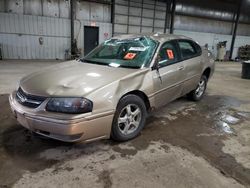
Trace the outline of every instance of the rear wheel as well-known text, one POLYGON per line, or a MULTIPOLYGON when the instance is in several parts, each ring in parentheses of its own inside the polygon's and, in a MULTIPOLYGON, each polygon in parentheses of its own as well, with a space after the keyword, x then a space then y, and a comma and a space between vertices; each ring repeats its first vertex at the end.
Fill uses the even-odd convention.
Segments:
POLYGON ((143 128, 144 127, 147 114, 146 107, 144 101, 139 97, 135 95, 127 95, 121 99, 117 107, 113 121, 111 133, 111 138, 117 141, 126 141, 135 138, 140 132, 143 128))
POLYGON ((197 101, 201 100, 205 92, 207 85, 207 77, 204 75, 203 74, 200 80, 196 89, 192 91, 187 95, 189 99, 194 100, 192 101, 197 101))

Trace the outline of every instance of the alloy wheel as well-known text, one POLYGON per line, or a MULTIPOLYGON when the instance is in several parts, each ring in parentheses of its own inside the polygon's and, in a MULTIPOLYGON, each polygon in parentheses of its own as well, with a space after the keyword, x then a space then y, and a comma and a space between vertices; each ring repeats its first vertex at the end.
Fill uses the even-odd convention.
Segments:
POLYGON ((129 104, 122 109, 120 114, 118 118, 118 127, 120 131, 123 135, 128 135, 136 131, 139 126, 141 122, 141 117, 142 113, 140 108, 136 105, 134 104, 129 104))
POLYGON ((196 97, 198 97, 198 98, 202 96, 206 88, 205 80, 203 79, 201 79, 196 90, 195 91, 196 97))

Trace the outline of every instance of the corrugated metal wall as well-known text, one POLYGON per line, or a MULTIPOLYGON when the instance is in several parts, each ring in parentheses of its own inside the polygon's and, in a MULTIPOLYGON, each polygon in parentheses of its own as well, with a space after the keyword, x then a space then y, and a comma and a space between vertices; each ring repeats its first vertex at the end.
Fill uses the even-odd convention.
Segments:
MULTIPOLYGON (((217 43, 221 41, 228 41, 227 46, 227 50, 230 50, 232 35, 233 23, 229 20, 232 19, 232 15, 223 10, 220 12, 214 10, 209 12, 209 8, 205 9, 194 9, 194 6, 190 8, 181 4, 177 4, 174 25, 174 33, 188 36, 199 42, 202 45, 208 44, 210 48, 216 56, 217 52, 217 43), (204 17, 200 16, 202 11, 207 11, 203 13, 204 17), (208 16, 217 17, 212 19, 208 16), (197 17, 192 15, 197 14, 197 17), (209 15, 204 15, 206 13, 209 15)), ((160 2, 156 0, 115 0, 115 5, 114 34, 138 33, 155 32, 164 32, 167 5, 165 2, 160 2)), ((239 23, 238 30, 233 53, 233 58, 237 56, 238 47, 243 45, 250 44, 250 24, 239 23)), ((217 6, 216 9, 220 9, 217 6)))
POLYGON ((200 32, 211 33, 222 34, 226 34, 230 35, 232 32, 232 30, 233 24, 230 22, 221 21, 217 20, 213 20, 202 18, 191 17, 191 16, 176 15, 175 18, 174 28, 177 30, 183 30, 200 32))
POLYGON ((165 21, 166 7, 166 3, 164 2, 155 1, 151 0, 136 0, 138 1, 132 0, 128 1, 124 0, 115 0, 115 4, 114 35, 126 33, 136 33, 159 32, 164 32, 165 21))
MULTIPOLYGON (((155 32, 164 32, 164 29, 166 17, 166 13, 168 8, 166 2, 161 2, 157 0, 115 0, 115 5, 114 34, 155 32)), ((234 13, 225 10, 228 9, 232 9, 233 8, 237 10, 237 4, 232 7, 231 3, 229 8, 227 7, 215 7, 212 9, 213 6, 207 7, 199 7, 199 4, 210 4, 207 2, 203 2, 196 5, 186 5, 189 3, 184 0, 178 0, 176 7, 176 13, 174 23, 174 29, 179 30, 185 30, 189 31, 211 33, 231 35, 233 28, 233 21, 234 13), (184 1, 187 4, 183 4, 184 1)), ((244 36, 250 36, 250 23, 248 24, 242 22, 239 25, 237 34, 244 36)), ((243 21, 249 18, 245 16, 240 19, 243 21)), ((221 1, 221 6, 223 2, 221 1)), ((195 1, 196 3, 199 1, 195 1)))
MULTIPOLYGON (((70 1, 66 0, 52 0, 48 1, 34 0, 11 0, 7 1, 0 0, 0 11, 6 11, 10 13, 0 13, 0 44, 2 47, 2 54, 4 59, 65 59, 65 51, 70 49, 70 26, 69 11, 70 1)), ((110 6, 111 5, 88 2, 81 2, 77 1, 75 28, 75 37, 77 38, 78 46, 81 50, 83 55, 84 43, 84 25, 94 25, 99 28, 99 41, 101 42, 112 36, 112 26, 110 22, 111 17, 110 6)))
POLYGON ((60 59, 64 59, 65 50, 70 48, 70 20, 61 18, 45 17, 37 16, 0 13, 0 43, 2 44, 2 48, 3 58, 8 59, 60 59), (42 43, 39 43, 39 40, 42 40, 42 43))
MULTIPOLYGON (((7 59, 64 59, 66 50, 70 49, 70 0, 0 0, 0 30, 0 45, 2 45, 3 57, 7 59)), ((214 48, 219 41, 228 40, 228 49, 231 42, 231 37, 233 25, 230 20, 233 16, 223 9, 221 12, 214 10, 208 11, 209 7, 197 9, 197 17, 192 15, 194 9, 200 2, 196 0, 191 1, 199 3, 193 7, 183 0, 178 0, 176 8, 177 14, 175 18, 174 34, 183 34, 191 37, 203 44, 209 44, 210 48, 214 48), (199 17, 198 13, 204 12, 204 9, 206 13, 203 17, 199 17), (210 16, 217 18, 215 19, 207 18, 210 16)), ((128 33, 164 32, 164 28, 170 26, 165 23, 166 17, 167 4, 163 1, 153 0, 115 0, 114 19, 114 35, 128 33)), ((84 25, 94 25, 99 27, 99 40, 100 42, 111 37, 112 33, 111 16, 111 5, 84 1, 76 1, 75 36, 78 42, 78 46, 83 54, 84 44, 84 25)), ((237 53, 237 48, 243 44, 250 44, 250 25, 245 23, 240 23, 238 29, 234 53, 234 58, 237 53)), ((247 20, 245 16, 241 20, 247 20)))

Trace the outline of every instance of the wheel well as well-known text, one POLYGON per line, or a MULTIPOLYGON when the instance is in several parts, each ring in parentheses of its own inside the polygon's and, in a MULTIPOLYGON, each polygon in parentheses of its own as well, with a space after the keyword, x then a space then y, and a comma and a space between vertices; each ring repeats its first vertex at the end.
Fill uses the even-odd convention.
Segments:
POLYGON ((144 92, 137 90, 133 90, 135 91, 131 91, 127 93, 120 98, 122 98, 127 95, 132 94, 139 96, 144 102, 146 106, 147 111, 149 112, 151 108, 149 100, 147 96, 144 92))
POLYGON ((211 71, 211 69, 210 68, 206 68, 203 73, 202 75, 204 75, 208 78, 206 79, 209 79, 211 71))

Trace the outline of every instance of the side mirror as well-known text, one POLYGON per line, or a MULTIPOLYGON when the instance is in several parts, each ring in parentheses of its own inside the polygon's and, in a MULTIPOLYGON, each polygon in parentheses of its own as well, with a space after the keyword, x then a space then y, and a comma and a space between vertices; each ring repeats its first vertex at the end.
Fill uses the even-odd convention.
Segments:
POLYGON ((155 62, 152 68, 152 70, 157 70, 158 71, 160 67, 159 61, 160 63, 161 59, 161 58, 159 54, 158 54, 156 58, 155 62))
POLYGON ((161 83, 162 85, 162 79, 159 71, 161 58, 158 54, 157 57, 153 67, 152 66, 152 70, 156 70, 156 72, 161 83))

